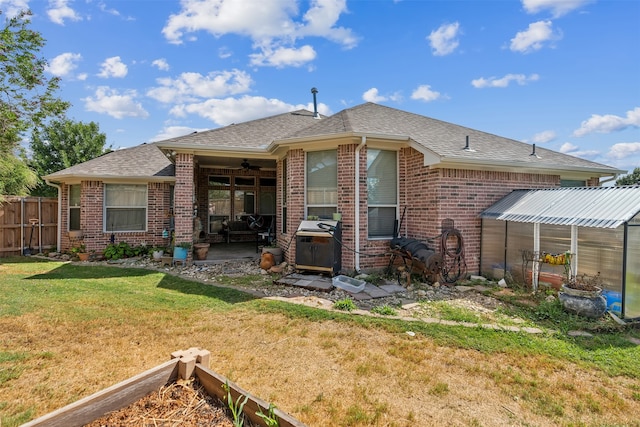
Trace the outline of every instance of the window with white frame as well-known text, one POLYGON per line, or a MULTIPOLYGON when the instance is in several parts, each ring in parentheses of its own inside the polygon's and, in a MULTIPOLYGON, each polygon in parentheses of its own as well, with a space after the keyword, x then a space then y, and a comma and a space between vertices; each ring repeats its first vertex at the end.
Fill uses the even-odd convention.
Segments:
POLYGON ((368 238, 392 238, 397 215, 398 170, 397 161, 397 151, 374 149, 367 149, 367 180, 368 214, 368 238))
POLYGON ((331 219, 333 213, 337 212, 337 150, 325 150, 327 151, 308 152, 306 156, 306 190, 307 216, 316 216, 322 219, 331 219))
POLYGON ((119 184, 105 184, 104 196, 104 223, 105 231, 113 232, 114 231, 145 231, 147 226, 147 185, 119 184))
POLYGON ((69 222, 68 226, 69 231, 80 230, 80 217, 81 209, 80 205, 81 201, 81 185, 70 185, 69 188, 68 206, 69 210, 69 222))

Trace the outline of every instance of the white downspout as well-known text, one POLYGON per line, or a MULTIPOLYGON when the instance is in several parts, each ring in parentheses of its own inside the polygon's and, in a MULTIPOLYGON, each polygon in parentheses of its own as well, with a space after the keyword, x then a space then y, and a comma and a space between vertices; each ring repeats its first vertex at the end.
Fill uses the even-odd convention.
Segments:
POLYGON ((363 146, 366 145, 366 136, 361 136, 361 143, 356 147, 355 154, 355 215, 354 222, 355 244, 355 271, 360 273, 360 188, 359 184, 360 166, 360 152, 363 146))
POLYGON ((61 246, 61 232, 62 234, 61 225, 61 213, 62 209, 61 202, 61 186, 53 183, 48 180, 45 180, 46 184, 53 187, 57 189, 58 193, 58 220, 57 235, 56 250, 59 251, 61 246))

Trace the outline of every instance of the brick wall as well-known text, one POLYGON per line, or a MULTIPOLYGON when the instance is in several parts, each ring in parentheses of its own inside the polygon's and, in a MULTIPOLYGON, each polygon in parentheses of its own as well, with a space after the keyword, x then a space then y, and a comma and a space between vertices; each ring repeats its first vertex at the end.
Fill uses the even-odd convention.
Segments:
MULTIPOLYGON (((399 153, 399 222, 404 214, 400 231, 401 235, 425 241, 431 241, 434 248, 438 248, 440 243, 439 239, 433 239, 441 233, 442 222, 447 219, 453 219, 455 228, 460 231, 464 240, 465 257, 469 272, 476 273, 479 269, 480 239, 481 220, 477 217, 482 211, 513 190, 525 188, 548 188, 560 186, 559 176, 539 174, 430 168, 423 166, 423 155, 411 148, 404 148, 399 153)), ((385 267, 388 263, 388 256, 382 256, 388 249, 388 241, 367 241, 366 175, 362 176, 361 183, 361 251, 369 255, 361 255, 360 264, 361 269, 369 269, 385 267)), ((366 162, 366 148, 361 151, 361 161, 366 162)), ((366 174, 366 163, 360 168, 366 174)))
MULTIPOLYGON (((194 198, 195 162, 193 154, 181 153, 177 153, 175 160, 175 176, 176 180, 175 184, 174 201, 175 243, 177 245, 183 242, 193 243, 193 220, 194 198)), ((192 260, 192 251, 188 251, 188 260, 192 260)))
MULTIPOLYGON (((81 211, 80 226, 83 233, 82 241, 70 241, 68 234, 68 203, 69 185, 61 185, 61 230, 61 250, 65 251, 78 244, 83 243, 88 251, 94 250, 101 253, 110 242, 111 232, 105 233, 103 217, 104 213, 104 183, 100 181, 81 181, 81 211)), ((115 243, 126 242, 133 247, 144 244, 148 246, 159 245, 166 245, 168 240, 162 238, 162 231, 169 228, 170 188, 170 183, 149 183, 147 187, 148 193, 147 232, 114 232, 115 243)))

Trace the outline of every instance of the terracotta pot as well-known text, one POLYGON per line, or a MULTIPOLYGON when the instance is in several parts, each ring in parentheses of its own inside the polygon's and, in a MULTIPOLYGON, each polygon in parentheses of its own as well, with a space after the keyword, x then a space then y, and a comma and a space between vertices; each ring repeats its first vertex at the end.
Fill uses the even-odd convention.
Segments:
POLYGON ((194 244, 194 256, 196 260, 206 260, 208 252, 210 245, 209 243, 198 243, 194 244))
POLYGON ((87 261, 89 258, 90 253, 78 253, 77 255, 80 261, 87 261))
POLYGON ((262 252, 263 253, 269 253, 273 255, 274 259, 274 265, 279 265, 282 261, 283 255, 282 248, 278 247, 263 247, 262 252))

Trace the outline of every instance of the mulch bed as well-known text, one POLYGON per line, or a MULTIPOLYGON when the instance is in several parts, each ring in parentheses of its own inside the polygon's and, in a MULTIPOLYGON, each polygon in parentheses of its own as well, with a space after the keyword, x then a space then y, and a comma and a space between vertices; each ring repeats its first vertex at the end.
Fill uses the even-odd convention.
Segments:
MULTIPOLYGON (((233 419, 230 415, 226 404, 215 397, 209 396, 197 379, 191 378, 187 380, 179 380, 161 387, 158 391, 144 397, 125 408, 111 412, 84 427, 124 427, 141 426, 166 427, 170 426, 193 427, 207 426, 228 427, 233 427, 233 419)), ((249 427, 254 426, 250 421, 245 420, 244 426, 249 427)))

